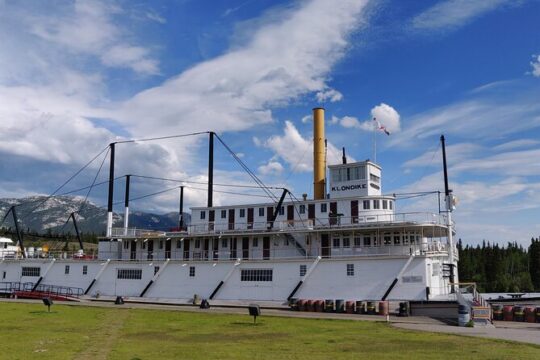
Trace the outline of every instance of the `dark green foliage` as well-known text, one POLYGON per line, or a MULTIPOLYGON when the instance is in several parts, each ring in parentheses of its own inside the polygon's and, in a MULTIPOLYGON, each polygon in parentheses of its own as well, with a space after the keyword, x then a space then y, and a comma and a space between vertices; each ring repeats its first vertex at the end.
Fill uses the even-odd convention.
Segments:
POLYGON ((474 247, 468 245, 464 247, 460 239, 458 243, 459 257, 459 274, 460 282, 476 282, 481 292, 531 292, 540 289, 540 240, 533 238, 528 249, 524 248, 516 243, 509 243, 506 247, 484 242, 474 247))

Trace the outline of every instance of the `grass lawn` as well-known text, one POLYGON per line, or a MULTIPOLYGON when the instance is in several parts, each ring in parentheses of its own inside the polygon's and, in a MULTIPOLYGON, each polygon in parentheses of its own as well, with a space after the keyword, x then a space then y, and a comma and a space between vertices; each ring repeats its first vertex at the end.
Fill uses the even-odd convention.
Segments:
POLYGON ((540 359, 540 347, 509 342, 395 329, 383 323, 337 320, 325 320, 271 317, 260 317, 257 325, 253 325, 252 318, 246 315, 225 315, 213 313, 195 313, 174 311, 53 305, 51 314, 40 304, 0 303, 1 320, 0 327, 0 359, 310 359, 469 359, 540 359))

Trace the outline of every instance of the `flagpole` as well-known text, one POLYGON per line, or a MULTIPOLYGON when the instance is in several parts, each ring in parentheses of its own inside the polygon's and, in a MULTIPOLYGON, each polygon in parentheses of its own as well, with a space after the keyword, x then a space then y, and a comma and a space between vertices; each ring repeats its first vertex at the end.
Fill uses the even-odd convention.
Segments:
POLYGON ((376 119, 374 116, 373 121, 373 128, 374 126, 373 133, 372 141, 373 147, 373 162, 375 163, 377 162, 376 157, 376 144, 377 126, 376 119))

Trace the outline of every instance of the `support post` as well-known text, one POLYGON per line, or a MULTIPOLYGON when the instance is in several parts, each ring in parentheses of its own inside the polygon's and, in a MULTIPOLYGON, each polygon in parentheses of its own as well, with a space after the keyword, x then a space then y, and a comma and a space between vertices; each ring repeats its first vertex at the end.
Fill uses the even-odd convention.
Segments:
POLYGON ((110 164, 109 177, 108 200, 108 209, 107 226, 106 237, 112 237, 113 215, 113 205, 114 183, 114 171, 115 149, 115 143, 110 143, 110 164))
POLYGON ((25 248, 23 244, 23 237, 20 231, 20 230, 18 222, 18 218, 16 212, 15 206, 11 206, 10 210, 12 214, 15 226, 18 242, 23 258, 26 258, 26 252, 25 248))
POLYGON ((131 175, 126 175, 125 194, 125 204, 124 225, 124 235, 128 236, 129 218, 129 208, 130 188, 130 181, 131 175))
POLYGON ((208 172, 208 191, 207 206, 212 208, 213 204, 213 174, 214 152, 214 132, 209 132, 209 149, 208 172))
POLYGON ((179 212, 179 230, 182 231, 184 227, 183 207, 184 197, 184 186, 181 186, 180 189, 180 193, 179 212))
POLYGON ((84 294, 87 295, 93 286, 98 280, 106 268, 109 264, 111 260, 109 258, 99 271, 98 273, 89 285, 85 291, 84 294))
POLYGON ((70 216, 72 218, 77 239, 79 243, 81 251, 82 250, 84 250, 83 245, 82 239, 79 231, 77 222, 75 217, 75 213, 73 211, 70 216))

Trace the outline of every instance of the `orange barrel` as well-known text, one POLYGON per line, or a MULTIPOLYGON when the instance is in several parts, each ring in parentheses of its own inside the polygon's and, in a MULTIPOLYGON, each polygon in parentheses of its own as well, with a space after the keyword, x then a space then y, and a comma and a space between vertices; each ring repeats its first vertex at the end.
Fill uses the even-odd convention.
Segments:
POLYGON ((364 302, 362 301, 356 301, 356 305, 355 309, 357 314, 363 314, 365 310, 364 309, 364 302))
POLYGON ((345 301, 341 299, 337 299, 335 302, 336 306, 336 312, 341 313, 345 312, 345 301))
POLYGON ((297 302, 297 310, 300 311, 305 311, 306 307, 306 300, 302 299, 299 299, 297 302))
POLYGON ((314 310, 314 301, 312 300, 307 300, 306 303, 306 311, 308 311, 313 312, 314 310))
POLYGON ((334 300, 330 300, 329 299, 325 300, 325 307, 324 311, 327 312, 334 312, 334 300))
POLYGON ((367 311, 366 309, 367 314, 374 315, 376 314, 376 303, 372 301, 368 301, 367 304, 367 311))
POLYGON ((539 323, 540 323, 540 307, 536 307, 536 322, 539 323))
POLYGON ((513 321, 513 306, 511 305, 505 305, 503 308, 503 320, 506 321, 513 321))
POLYGON ((379 304, 379 309, 378 314, 381 315, 385 316, 389 314, 389 306, 387 301, 380 301, 379 304))
POLYGON ((503 320, 503 306, 498 304, 496 304, 492 305, 493 320, 503 320))
POLYGON ((355 302, 353 301, 346 301, 345 308, 346 308, 346 312, 351 314, 354 313, 355 307, 355 302))
POLYGON ((315 311, 318 312, 323 312, 324 310, 324 300, 316 300, 315 303, 315 311))
POLYGON ((516 305, 513 309, 514 321, 519 322, 523 322, 524 320, 524 310, 523 306, 516 305))
POLYGON ((527 306, 524 311, 525 317, 525 321, 530 323, 534 323, 535 321, 535 308, 531 306, 527 306))

